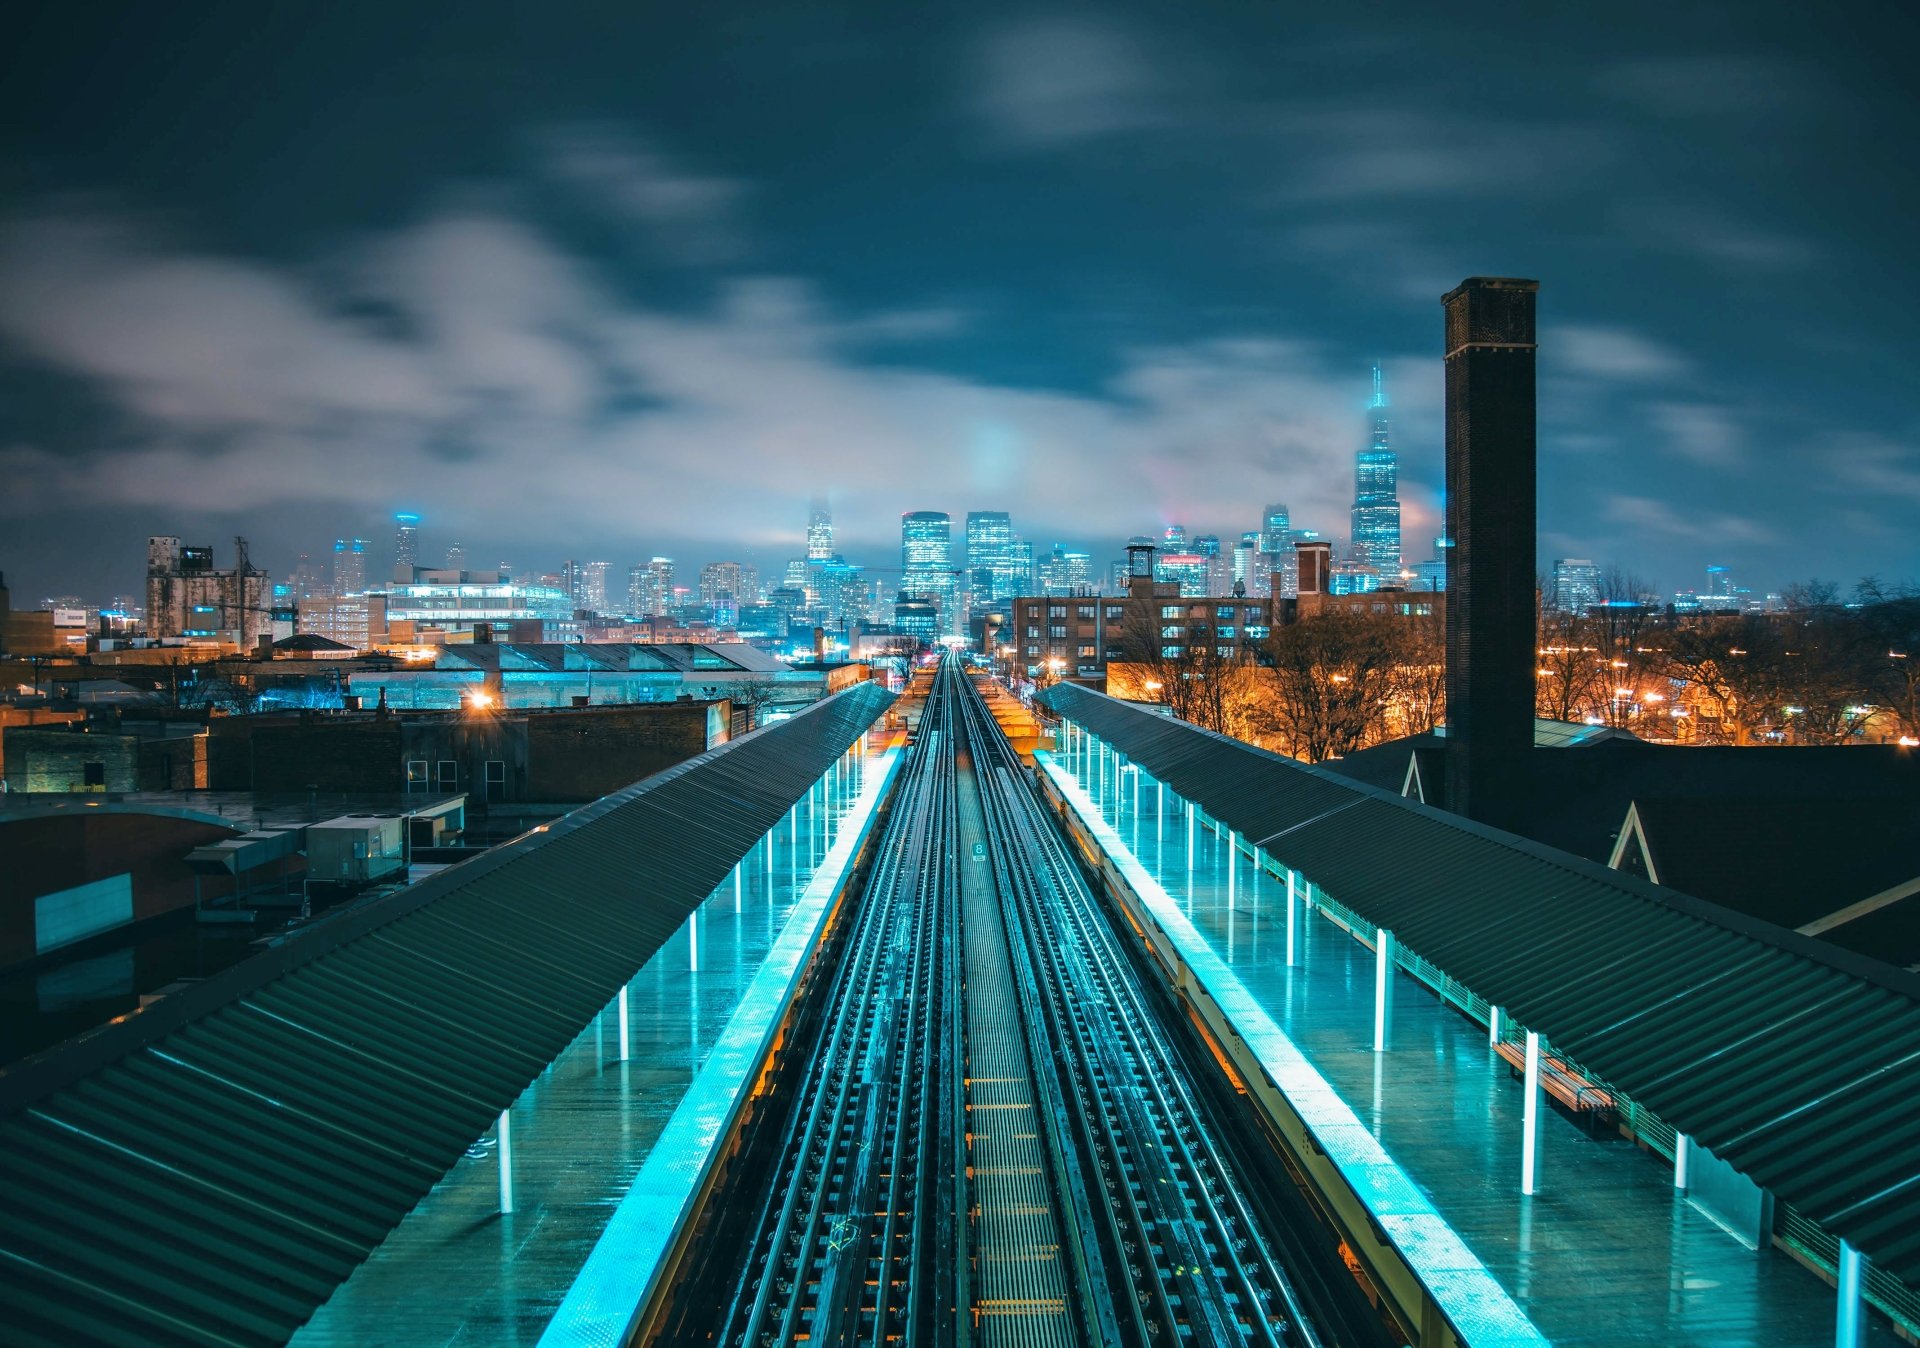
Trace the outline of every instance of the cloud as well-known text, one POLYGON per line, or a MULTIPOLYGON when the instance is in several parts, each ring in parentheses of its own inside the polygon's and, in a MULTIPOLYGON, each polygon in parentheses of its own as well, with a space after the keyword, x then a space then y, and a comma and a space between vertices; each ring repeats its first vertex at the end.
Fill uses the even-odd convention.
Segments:
POLYGON ((1617 151, 1613 136, 1598 126, 1568 121, 1494 119, 1370 99, 1275 108, 1263 124, 1273 146, 1271 157, 1283 202, 1331 203, 1472 195, 1495 189, 1507 193, 1555 188, 1569 181, 1583 181, 1611 161, 1617 151))
POLYGON ((50 364, 103 382, 129 412, 188 435, 291 420, 309 425, 346 415, 435 416, 451 410, 416 351, 373 331, 350 316, 330 312, 300 276, 243 260, 170 249, 124 225, 95 216, 38 215, 0 226, 0 335, 50 364))
POLYGON ((644 229, 656 249, 677 262, 707 265, 737 260, 748 251, 745 231, 739 212, 747 187, 738 179, 697 173, 681 166, 647 139, 606 125, 576 125, 551 130, 535 139, 542 167, 548 178, 575 191, 592 204, 644 229))
POLYGON ((998 143, 1019 150, 1052 149, 1111 134, 1154 126, 1167 120, 1163 82, 1133 36, 1117 26, 1091 19, 1063 16, 1036 18, 996 27, 983 36, 970 72, 970 97, 975 114, 998 143))
POLYGON ((1595 82, 1600 91, 1648 111, 1665 117, 1749 117, 1765 109, 1785 107, 1799 100, 1803 77, 1795 68, 1781 61, 1730 55, 1687 55, 1636 60, 1616 65, 1603 72, 1595 82))
POLYGON ((1699 402, 1665 401, 1650 405, 1648 414, 1657 438, 1665 446, 1691 462, 1710 468, 1721 469, 1738 466, 1743 460, 1744 436, 1732 412, 1720 406, 1699 402))
MULTIPOLYGON (((1773 545, 1780 540, 1773 531, 1751 519, 1702 511, 1683 511, 1664 501, 1624 494, 1604 495, 1600 501, 1602 518, 1614 526, 1660 537, 1686 540, 1697 548, 1703 546, 1773 545)), ((1622 538, 1617 545, 1622 552, 1633 553, 1635 540, 1622 538)))
POLYGON ((1725 270, 1785 271, 1806 267, 1820 260, 1824 252, 1814 243, 1749 219, 1737 217, 1720 208, 1667 202, 1630 202, 1617 205, 1612 212, 1616 228, 1645 247, 1703 260, 1725 270))
POLYGON ((1543 332, 1541 342, 1561 372, 1608 381, 1636 383, 1683 379, 1691 373, 1692 365, 1686 357, 1644 336, 1622 328, 1593 325, 1560 325, 1543 332))
POLYGON ((1903 445, 1884 441, 1851 439, 1828 449, 1820 456, 1833 470, 1851 495, 1863 491, 1878 497, 1897 497, 1920 503, 1920 443, 1903 445))
POLYGON ((1263 499, 1287 499, 1303 523, 1340 532, 1360 425, 1354 376, 1313 343, 1260 337, 1124 351, 1106 388, 1073 393, 1009 387, 901 362, 899 347, 959 321, 941 309, 841 315, 807 282, 777 277, 727 279, 708 308, 690 313, 635 305, 526 222, 471 210, 437 217, 339 251, 332 271, 345 289, 321 290, 303 270, 196 253, 124 225, 47 218, 7 232, 0 259, 5 342, 43 364, 95 380, 125 422, 117 442, 58 455, 22 446, 6 456, 36 482, 32 495, 9 495, 0 512, 104 506, 152 515, 292 511, 314 519, 369 518, 404 500, 456 518, 474 551, 545 529, 600 547, 653 548, 661 538, 779 542, 795 535, 801 502, 824 487, 836 493, 844 535, 886 540, 903 508, 1010 507, 1036 540, 1118 538, 1176 518, 1200 531, 1254 529, 1263 499))

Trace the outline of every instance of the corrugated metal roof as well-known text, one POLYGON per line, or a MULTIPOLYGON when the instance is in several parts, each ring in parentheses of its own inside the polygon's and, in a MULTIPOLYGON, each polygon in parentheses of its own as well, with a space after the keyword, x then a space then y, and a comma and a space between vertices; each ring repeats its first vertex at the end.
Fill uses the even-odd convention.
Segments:
POLYGON ((206 982, 0 1075, 0 1319, 10 1343, 280 1343, 295 1330, 724 878, 730 869, 893 700, 882 688, 864 683, 777 725, 723 746, 573 813, 548 828, 386 898, 339 914, 206 982))
POLYGON ((1404 945, 1550 1040, 1558 1051, 1655 1112, 1910 1285, 1920 1285, 1920 1134, 1912 1108, 1920 1093, 1920 977, 1594 864, 1080 688, 1059 684, 1044 696, 1053 709, 1087 728, 1370 922, 1389 928, 1404 945))

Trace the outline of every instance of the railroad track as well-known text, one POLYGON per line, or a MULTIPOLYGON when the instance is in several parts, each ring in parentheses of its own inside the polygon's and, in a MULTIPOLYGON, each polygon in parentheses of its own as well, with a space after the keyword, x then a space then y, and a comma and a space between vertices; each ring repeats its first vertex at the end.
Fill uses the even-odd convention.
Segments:
POLYGON ((742 1145, 765 1161, 741 1168, 703 1229, 702 1247, 660 1340, 757 1348, 795 1343, 1059 1348, 1115 1344, 1373 1345, 1385 1337, 1325 1240, 1292 1227, 1314 1220, 1242 1106, 1194 1074, 1215 1070, 1095 897, 958 660, 947 660, 933 682, 864 893, 846 921, 836 965, 775 1092, 780 1102, 742 1145))

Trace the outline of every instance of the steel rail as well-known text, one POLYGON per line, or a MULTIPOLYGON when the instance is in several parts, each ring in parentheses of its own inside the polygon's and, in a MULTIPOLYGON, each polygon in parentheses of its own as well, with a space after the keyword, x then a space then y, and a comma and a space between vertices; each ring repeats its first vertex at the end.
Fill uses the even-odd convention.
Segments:
POLYGON ((1145 1288, 1135 1298, 1135 1328, 1147 1342, 1177 1336, 1182 1322, 1208 1341, 1316 1342, 1309 1320, 1266 1246, 1194 1099, 1180 1083, 1181 1060, 1163 1036, 1122 950, 1030 790, 976 691, 966 701, 970 747, 991 778, 1006 894, 1025 948, 1048 969, 1046 1013, 1081 1104, 1078 1135, 1106 1170, 1109 1242, 1145 1288), (1159 1277, 1138 1279, 1137 1254, 1149 1255, 1159 1277))

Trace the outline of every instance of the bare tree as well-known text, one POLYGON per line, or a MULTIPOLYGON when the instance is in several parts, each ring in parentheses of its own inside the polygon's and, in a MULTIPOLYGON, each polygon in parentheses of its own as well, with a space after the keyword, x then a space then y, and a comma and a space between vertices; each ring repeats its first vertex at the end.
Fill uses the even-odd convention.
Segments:
POLYGON ((1549 720, 1570 721, 1580 720, 1592 704, 1605 662, 1594 640, 1592 625, 1584 613, 1547 609, 1540 612, 1536 678, 1536 714, 1549 720))
POLYGON ((1258 675, 1254 663, 1241 644, 1221 638, 1205 606, 1195 616, 1182 599, 1137 597, 1129 601, 1119 637, 1109 649, 1109 679, 1115 678, 1114 661, 1128 667, 1129 691, 1166 706, 1175 716, 1220 733, 1248 739, 1255 733, 1254 708, 1258 675))
POLYGON ((1770 710, 1780 697, 1782 650, 1778 622, 1756 615, 1726 615, 1679 626, 1665 634, 1657 671, 1671 682, 1685 700, 1689 733, 1684 737, 1733 745, 1751 745, 1762 727, 1770 722, 1770 710))
POLYGON ((1384 738, 1387 730, 1387 711, 1401 654, 1390 618, 1333 610, 1275 630, 1266 643, 1264 654, 1269 676, 1268 695, 1261 707, 1263 724, 1293 755, 1314 763, 1356 751, 1384 738))
POLYGON ((1859 618, 1867 637, 1862 646, 1864 685, 1868 701, 1888 709, 1894 715, 1901 737, 1920 739, 1920 590, 1911 585, 1886 586, 1871 576, 1855 587, 1859 618))
POLYGON ((777 683, 771 677, 746 680, 730 681, 724 685, 724 693, 734 707, 745 712, 749 731, 758 727, 765 708, 782 699, 782 693, 777 683))
POLYGON ((1602 574, 1599 585, 1600 603, 1589 610, 1586 625, 1601 661, 1587 714, 1599 716, 1609 726, 1626 728, 1638 712, 1639 695, 1661 652, 1650 643, 1657 615, 1650 587, 1641 579, 1614 566, 1602 574))
POLYGON ((1837 585, 1814 580, 1786 591, 1787 611, 1782 621, 1783 650, 1779 708, 1786 740, 1798 744, 1842 744, 1857 736, 1865 693, 1871 638, 1864 624, 1842 605, 1837 585))
POLYGON ((1399 733, 1412 736, 1432 729, 1446 718, 1446 658, 1444 622, 1439 614, 1416 614, 1394 619, 1388 632, 1397 651, 1393 677, 1392 705, 1399 733))

